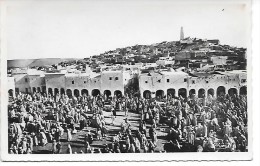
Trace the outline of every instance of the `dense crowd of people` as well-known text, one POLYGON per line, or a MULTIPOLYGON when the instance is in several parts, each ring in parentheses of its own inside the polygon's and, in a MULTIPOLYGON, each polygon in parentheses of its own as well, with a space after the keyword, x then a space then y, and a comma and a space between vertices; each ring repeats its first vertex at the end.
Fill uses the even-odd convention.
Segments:
POLYGON ((9 136, 8 140, 9 144, 9 153, 14 154, 28 154, 34 152, 34 147, 43 146, 51 142, 52 146, 52 153, 78 153, 80 152, 73 152, 70 142, 74 134, 87 128, 90 126, 96 130, 86 130, 83 146, 85 150, 81 150, 80 153, 133 153, 172 152, 212 152, 219 151, 232 152, 239 151, 243 152, 247 151, 248 138, 247 127, 247 100, 246 95, 226 94, 222 94, 215 98, 210 95, 200 98, 196 98, 193 94, 186 98, 173 96, 170 95, 157 98, 146 99, 136 96, 131 95, 107 97, 102 95, 92 96, 85 95, 81 96, 73 96, 69 97, 64 94, 48 95, 44 93, 36 92, 32 94, 18 93, 10 99, 8 107, 9 136), (121 129, 111 136, 110 144, 104 144, 103 148, 96 149, 91 146, 94 140, 102 140, 110 135, 109 125, 113 126, 119 112, 124 112, 125 118, 121 125, 121 129), (139 128, 137 129, 131 125, 128 119, 129 112, 133 112, 139 115, 139 128), (104 111, 111 112, 111 124, 105 120, 104 111), (66 136, 67 147, 62 151, 62 142, 61 138, 66 136), (159 139, 166 139, 164 145, 157 140, 160 133, 167 133, 159 139), (157 150, 160 145, 164 149, 157 150))

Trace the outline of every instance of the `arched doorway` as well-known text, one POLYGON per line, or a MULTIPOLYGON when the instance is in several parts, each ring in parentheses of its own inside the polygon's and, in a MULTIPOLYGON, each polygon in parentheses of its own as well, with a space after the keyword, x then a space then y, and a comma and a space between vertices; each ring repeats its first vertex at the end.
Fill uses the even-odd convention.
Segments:
POLYGON ((54 95, 57 96, 55 95, 59 94, 59 90, 60 89, 56 88, 54 90, 54 95))
POLYGON ((208 88, 208 97, 210 94, 213 98, 214 96, 214 89, 210 88, 209 90, 208 88))
POLYGON ((195 89, 190 89, 189 94, 190 98, 191 97, 196 94, 196 93, 195 89))
POLYGON ((205 96, 205 89, 199 89, 198 94, 198 98, 204 98, 205 96))
POLYGON ((116 90, 114 93, 114 95, 118 97, 118 98, 121 97, 122 97, 122 92, 120 90, 116 90))
POLYGON ((18 94, 19 92, 19 88, 15 88, 15 93, 18 94))
POLYGON ((71 89, 67 89, 66 92, 67 95, 70 99, 72 97, 72 93, 71 89))
POLYGON ((231 96, 235 95, 236 94, 237 96, 237 89, 235 88, 231 88, 228 90, 228 94, 231 96))
POLYGON ((92 96, 96 96, 100 95, 100 91, 97 89, 93 89, 92 92, 92 96))
POLYGON ((80 95, 79 90, 77 89, 74 90, 74 95, 75 97, 79 97, 80 95))
POLYGON ((14 93, 13 95, 13 91, 14 90, 10 89, 8 91, 9 96, 12 97, 13 97, 14 93))
POLYGON ((247 87, 246 86, 242 86, 240 89, 240 95, 247 95, 247 87))
POLYGON ((86 89, 82 89, 81 91, 81 95, 84 96, 88 96, 88 90, 86 89))
POLYGON ((33 93, 37 92, 36 91, 36 87, 31 88, 33 89, 33 93))
POLYGON ((156 93, 156 99, 158 97, 162 99, 164 96, 164 91, 162 90, 157 90, 156 93))
POLYGON ((151 97, 151 92, 149 90, 145 90, 143 93, 143 97, 146 99, 150 99, 151 97))
POLYGON ((107 100, 111 95, 111 91, 110 90, 106 90, 105 89, 104 94, 107 100))
POLYGON ((65 93, 65 92, 64 88, 61 88, 60 91, 61 95, 64 95, 65 93))
POLYGON ((52 96, 53 94, 53 92, 52 88, 48 88, 48 94, 52 96))
POLYGON ((46 93, 46 86, 42 86, 42 92, 43 94, 46 93))
POLYGON ((221 86, 220 85, 217 89, 217 96, 225 95, 226 94, 225 87, 221 86))
POLYGON ((175 95, 175 89, 171 88, 167 90, 167 96, 169 96, 174 97, 175 95))
POLYGON ((180 90, 179 88, 178 95, 178 96, 182 96, 184 98, 188 97, 187 96, 187 90, 185 88, 181 88, 180 90))
POLYGON ((41 92, 41 88, 39 87, 37 87, 37 92, 41 92))

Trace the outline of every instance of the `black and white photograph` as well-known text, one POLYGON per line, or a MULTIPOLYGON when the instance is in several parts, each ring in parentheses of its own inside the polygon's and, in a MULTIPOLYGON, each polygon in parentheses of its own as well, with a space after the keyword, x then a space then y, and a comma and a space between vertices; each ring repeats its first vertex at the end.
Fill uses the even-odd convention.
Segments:
POLYGON ((122 0, 92 0, 80 1, 63 0, 44 1, 30 0, 2 2, 6 6, 1 14, 5 18, 1 20, 5 25, 2 32, 2 51, 6 54, 5 65, 1 67, 1 76, 7 82, 1 85, 1 105, 1 118, 2 122, 1 131, 2 152, 10 160, 30 160, 57 160, 61 154, 66 154, 65 160, 104 160, 110 156, 108 160, 122 160, 134 155, 136 160, 146 160, 149 155, 148 160, 161 160, 155 156, 167 156, 166 160, 189 159, 207 159, 243 160, 252 159, 252 135, 251 78, 251 0, 226 1, 202 0, 191 1, 187 0, 122 0))

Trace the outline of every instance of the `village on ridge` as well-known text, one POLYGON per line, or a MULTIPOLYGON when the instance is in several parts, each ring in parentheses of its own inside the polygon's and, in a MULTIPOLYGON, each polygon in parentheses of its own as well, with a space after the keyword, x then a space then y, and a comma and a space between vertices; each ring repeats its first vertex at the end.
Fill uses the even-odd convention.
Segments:
POLYGON ((53 94, 57 93, 78 96, 83 94, 92 95, 103 94, 108 97, 118 94, 125 94, 128 85, 137 79, 141 96, 145 98, 163 96, 169 94, 186 97, 190 94, 195 94, 199 97, 204 93, 214 96, 221 92, 228 93, 246 94, 246 48, 241 48, 231 47, 227 45, 221 45, 219 40, 205 40, 193 38, 184 38, 182 34, 180 41, 174 42, 164 42, 147 46, 145 45, 139 45, 118 49, 84 59, 84 61, 72 62, 68 63, 64 62, 50 66, 46 66, 27 68, 13 68, 9 70, 8 84, 9 88, 9 94, 13 95, 18 92, 28 93, 39 92, 45 92, 53 94))

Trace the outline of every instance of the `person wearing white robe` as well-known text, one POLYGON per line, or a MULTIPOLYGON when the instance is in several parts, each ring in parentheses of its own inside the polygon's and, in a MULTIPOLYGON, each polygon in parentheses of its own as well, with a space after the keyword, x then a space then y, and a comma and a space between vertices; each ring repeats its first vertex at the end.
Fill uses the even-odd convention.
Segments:
POLYGON ((40 141, 42 145, 43 146, 44 146, 48 143, 47 138, 44 132, 42 130, 40 133, 40 141))
POLYGON ((141 147, 140 142, 138 138, 135 138, 135 142, 134 140, 135 144, 135 149, 139 149, 140 151, 141 147))
POLYGON ((70 144, 68 144, 67 154, 72 154, 72 149, 70 144))
POLYGON ((67 131, 67 141, 70 142, 72 138, 71 132, 69 128, 67 131))
POLYGON ((54 155, 57 151, 57 144, 56 140, 53 140, 52 147, 52 151, 54 155))

